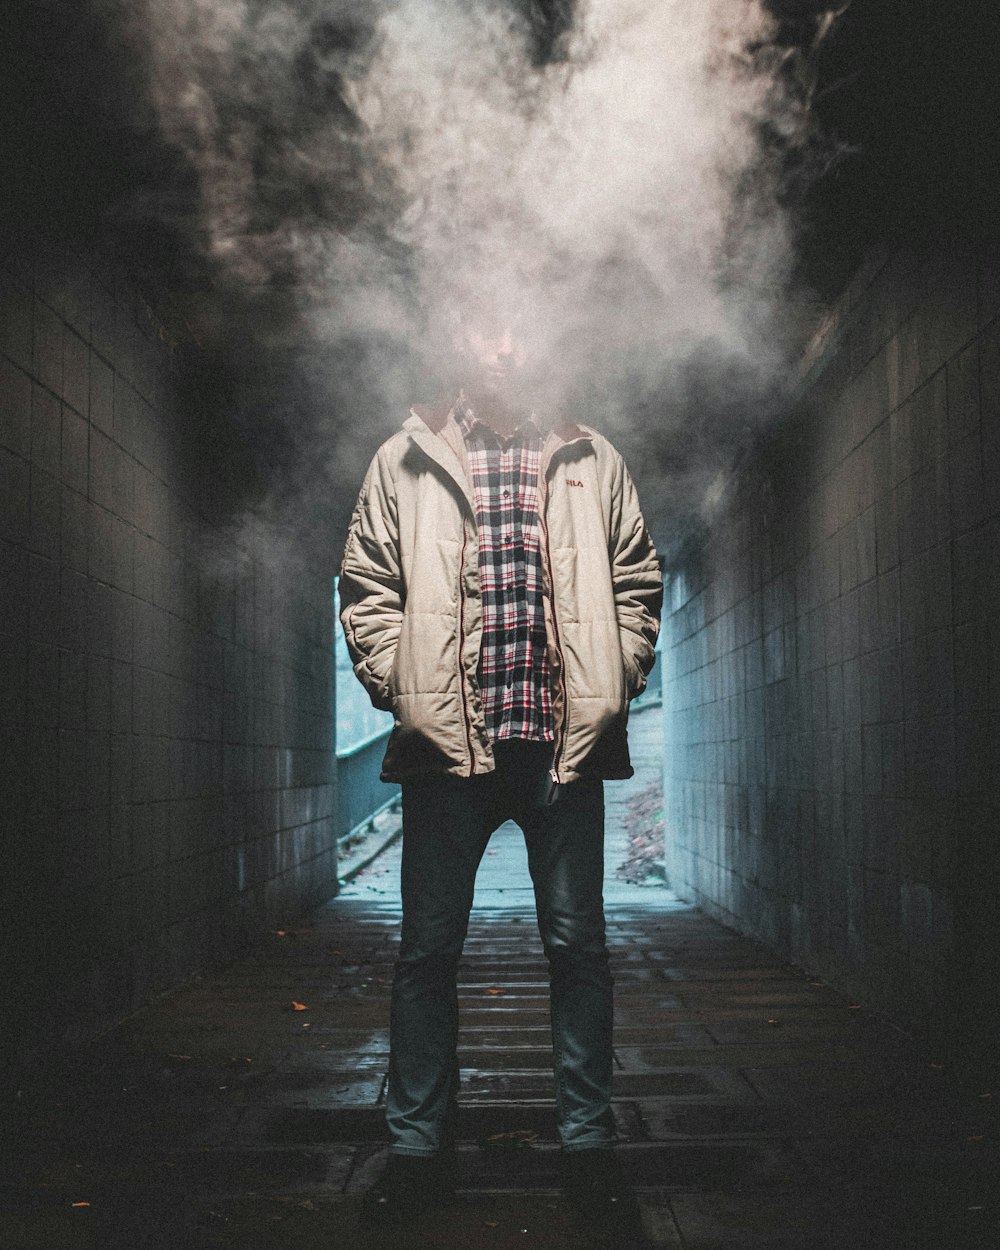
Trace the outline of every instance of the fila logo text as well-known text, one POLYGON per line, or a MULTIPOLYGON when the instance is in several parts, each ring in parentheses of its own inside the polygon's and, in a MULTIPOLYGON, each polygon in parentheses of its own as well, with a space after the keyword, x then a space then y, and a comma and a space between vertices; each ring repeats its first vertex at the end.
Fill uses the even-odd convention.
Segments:
POLYGON ((583 482, 569 478, 565 480, 567 486, 574 487, 583 487, 583 482))

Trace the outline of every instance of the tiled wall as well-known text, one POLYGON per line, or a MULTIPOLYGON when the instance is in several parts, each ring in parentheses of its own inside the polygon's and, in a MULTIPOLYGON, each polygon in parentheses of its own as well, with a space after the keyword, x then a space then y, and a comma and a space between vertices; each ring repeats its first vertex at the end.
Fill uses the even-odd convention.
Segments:
MULTIPOLYGON (((208 404, 199 403, 183 361, 126 275, 95 256, 76 254, 65 243, 22 232, 2 258, 0 302, 0 726, 2 736, 3 967, 7 1000, 49 1036, 92 1030, 200 969, 230 957, 255 932, 335 893, 332 569, 294 569, 275 561, 229 523, 240 473, 238 440, 208 404)), ((33 1029, 25 1026, 21 1045, 32 1046, 33 1029)))
POLYGON ((768 440, 733 482, 727 503, 674 561, 665 623, 667 869, 675 889, 730 925, 760 936, 949 1053, 968 1035, 995 1030, 1000 767, 1000 283, 994 257, 944 238, 870 261, 852 283, 810 349, 799 412, 768 440))

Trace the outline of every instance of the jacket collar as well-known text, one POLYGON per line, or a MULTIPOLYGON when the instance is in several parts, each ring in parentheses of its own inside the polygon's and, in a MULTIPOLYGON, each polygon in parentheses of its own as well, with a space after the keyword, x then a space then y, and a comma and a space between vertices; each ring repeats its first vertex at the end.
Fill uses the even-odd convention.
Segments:
POLYGON ((467 501, 471 512, 475 517, 475 505, 468 472, 464 438, 456 422, 452 419, 453 413, 452 406, 414 405, 402 427, 427 456, 451 477, 467 501))
MULTIPOLYGON (((438 404, 434 405, 413 405, 403 427, 423 450, 453 477, 474 508, 468 472, 465 442, 457 418, 458 404, 438 404)), ((553 459, 569 445, 593 441, 595 432, 568 419, 547 420, 533 413, 533 419, 544 438, 539 476, 544 479, 553 459)))
POLYGON ((539 473, 540 480, 545 482, 550 467, 555 458, 570 446, 582 443, 593 443, 594 431, 568 420, 564 420, 548 427, 543 445, 539 473))

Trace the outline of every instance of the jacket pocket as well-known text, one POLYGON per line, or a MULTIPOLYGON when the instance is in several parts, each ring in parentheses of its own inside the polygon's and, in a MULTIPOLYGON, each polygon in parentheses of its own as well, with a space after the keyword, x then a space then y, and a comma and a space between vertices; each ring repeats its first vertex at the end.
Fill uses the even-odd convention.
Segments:
POLYGON ((624 675, 625 697, 626 702, 630 702, 642 692, 646 684, 646 679, 635 660, 627 653, 622 651, 622 660, 624 675))

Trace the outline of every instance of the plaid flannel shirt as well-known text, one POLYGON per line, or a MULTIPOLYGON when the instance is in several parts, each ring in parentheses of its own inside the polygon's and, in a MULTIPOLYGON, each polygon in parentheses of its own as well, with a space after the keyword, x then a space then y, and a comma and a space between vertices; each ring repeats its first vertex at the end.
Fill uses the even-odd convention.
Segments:
POLYGON ((549 742, 555 738, 542 592, 542 573, 538 517, 541 434, 530 418, 509 439, 503 439, 477 419, 470 408, 458 408, 455 412, 466 443, 479 531, 479 562, 483 617, 483 633, 478 675, 486 723, 492 742, 515 738, 549 742))

